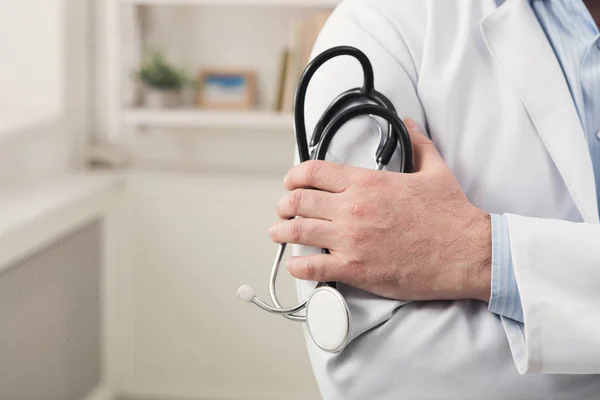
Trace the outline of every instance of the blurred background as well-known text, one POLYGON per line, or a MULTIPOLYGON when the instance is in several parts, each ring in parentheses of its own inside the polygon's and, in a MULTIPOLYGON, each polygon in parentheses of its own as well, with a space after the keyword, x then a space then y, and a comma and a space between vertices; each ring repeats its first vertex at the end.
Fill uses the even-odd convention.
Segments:
MULTIPOLYGON (((283 193, 282 178, 293 161, 292 95, 314 40, 337 0, 4 0, 0 2, 0 400, 237 399, 319 399, 305 347, 301 325, 265 313, 238 301, 234 293, 241 284, 251 284, 263 298, 268 295, 268 277, 276 246, 268 240, 267 229, 276 220, 275 205, 283 193)), ((295 302, 294 284, 288 276, 280 285, 288 303, 295 302)))

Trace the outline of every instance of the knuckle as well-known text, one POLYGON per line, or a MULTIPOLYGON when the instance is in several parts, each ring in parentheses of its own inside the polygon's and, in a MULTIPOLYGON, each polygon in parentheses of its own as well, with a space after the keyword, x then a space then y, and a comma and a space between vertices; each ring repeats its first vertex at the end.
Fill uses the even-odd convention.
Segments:
POLYGON ((306 162, 306 166, 304 172, 304 179, 305 183, 309 184, 316 181, 319 172, 320 166, 319 162, 314 161, 306 162))
POLYGON ((350 204, 350 215, 354 217, 364 217, 367 212, 367 207, 363 204, 360 203, 350 204))
POLYGON ((379 183, 381 178, 380 177, 378 173, 373 173, 372 171, 368 171, 370 172, 362 174, 357 178, 357 185, 361 188, 371 188, 379 183))
POLYGON ((301 219, 296 219, 292 221, 291 220, 291 225, 290 236, 293 242, 297 242, 301 240, 303 233, 304 227, 303 229, 303 224, 301 219))
POLYGON ((289 202, 288 206, 290 211, 292 215, 296 215, 300 212, 302 203, 302 201, 304 194, 304 190, 300 189, 296 189, 298 190, 293 191, 289 197, 289 202))
POLYGON ((314 280, 317 278, 317 268, 313 260, 306 260, 302 268, 304 276, 309 279, 314 280))

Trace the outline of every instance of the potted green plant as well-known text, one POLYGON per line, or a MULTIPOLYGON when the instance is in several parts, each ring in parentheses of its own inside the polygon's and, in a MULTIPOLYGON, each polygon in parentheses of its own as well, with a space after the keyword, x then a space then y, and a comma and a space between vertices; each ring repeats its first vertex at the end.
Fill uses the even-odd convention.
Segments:
POLYGON ((168 62, 161 52, 155 50, 147 60, 143 62, 136 75, 143 85, 143 92, 144 106, 152 108, 163 108, 176 107, 182 105, 182 90, 192 82, 186 73, 181 69, 168 62))

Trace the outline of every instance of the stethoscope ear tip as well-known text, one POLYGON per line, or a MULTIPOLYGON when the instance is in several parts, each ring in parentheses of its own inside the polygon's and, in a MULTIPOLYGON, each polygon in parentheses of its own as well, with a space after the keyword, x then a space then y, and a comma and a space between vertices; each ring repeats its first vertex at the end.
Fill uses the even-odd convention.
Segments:
POLYGON ((250 304, 255 297, 255 291, 251 287, 247 285, 242 285, 237 291, 237 297, 241 300, 250 304))

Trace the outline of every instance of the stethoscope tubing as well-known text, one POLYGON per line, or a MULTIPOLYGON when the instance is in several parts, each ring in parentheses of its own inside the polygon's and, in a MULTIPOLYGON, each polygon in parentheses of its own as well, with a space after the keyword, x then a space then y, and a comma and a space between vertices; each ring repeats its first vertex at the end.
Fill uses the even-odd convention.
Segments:
MULTIPOLYGON (((401 144, 401 149, 411 149, 412 145, 408 131, 405 126, 395 112, 389 109, 377 105, 367 104, 365 105, 357 105, 343 111, 327 125, 322 134, 322 139, 318 142, 314 159, 321 160, 325 159, 329 146, 335 135, 341 127, 351 120, 361 116, 374 116, 382 118, 391 125, 392 130, 400 134, 393 139, 399 140, 401 144)), ((404 151, 400 153, 401 157, 400 164, 400 172, 411 172, 413 163, 412 156, 412 151, 404 151)), ((387 165, 395 152, 387 150, 390 146, 386 146, 386 150, 385 149, 376 161, 379 164, 387 165)))
MULTIPOLYGON (((276 290, 276 286, 277 278, 282 260, 288 243, 283 243, 279 245, 277 253, 271 270, 270 283, 269 285, 270 295, 273 305, 279 310, 292 310, 288 312, 278 312, 279 314, 283 314, 287 319, 299 322, 305 322, 306 320, 305 316, 298 315, 294 315, 299 311, 303 310, 308 302, 308 298, 303 300, 302 302, 295 306, 287 309, 283 308, 277 297, 276 290)), ((267 303, 260 301, 264 304, 267 303)))
MULTIPOLYGON (((362 51, 350 46, 340 46, 328 49, 315 57, 306 68, 301 77, 296 93, 294 105, 294 116, 295 132, 299 158, 300 162, 308 161, 310 157, 305 121, 305 103, 308 86, 314 75, 322 65, 334 58, 345 55, 350 56, 358 60, 362 68, 364 77, 363 86, 360 93, 370 93, 374 91, 374 74, 372 66, 369 59, 362 51)), ((324 116, 328 114, 326 110, 324 116)))

